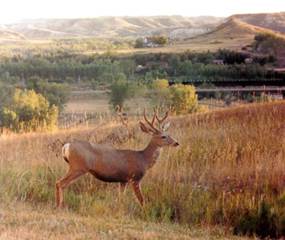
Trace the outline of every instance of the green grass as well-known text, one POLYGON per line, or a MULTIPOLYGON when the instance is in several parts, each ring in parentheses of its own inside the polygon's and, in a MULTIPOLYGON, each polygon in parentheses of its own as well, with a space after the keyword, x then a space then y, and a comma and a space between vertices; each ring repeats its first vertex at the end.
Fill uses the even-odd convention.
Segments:
POLYGON ((227 239, 241 239, 243 238, 233 237, 230 234, 226 233, 224 229, 215 227, 187 227, 176 224, 147 222, 132 218, 131 216, 114 217, 113 215, 101 216, 85 216, 66 210, 57 210, 48 206, 31 206, 31 204, 13 203, 7 205, 0 204, 0 239, 27 239, 31 240, 46 239, 56 240, 63 239, 68 239, 72 240, 79 239, 85 240, 92 239, 147 239, 151 240, 156 239, 227 239))

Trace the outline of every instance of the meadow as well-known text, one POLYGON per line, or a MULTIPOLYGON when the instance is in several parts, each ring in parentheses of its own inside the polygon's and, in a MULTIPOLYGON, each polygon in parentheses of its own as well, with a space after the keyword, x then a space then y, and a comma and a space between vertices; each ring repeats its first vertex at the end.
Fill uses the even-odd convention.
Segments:
POLYGON ((104 120, 93 125, 65 130, 59 130, 53 133, 34 133, 0 136, 0 223, 0 239, 18 239, 14 236, 23 236, 27 239, 60 239, 114 239, 210 239, 233 238, 232 233, 253 235, 260 234, 258 228, 266 229, 269 236, 281 236, 285 230, 284 220, 285 140, 285 101, 270 103, 245 105, 203 113, 172 117, 170 135, 179 140, 181 147, 174 149, 165 149, 159 160, 143 180, 142 189, 146 199, 146 205, 142 210, 129 189, 125 195, 119 197, 117 184, 107 184, 99 181, 88 175, 81 178, 65 191, 66 208, 62 210, 54 210, 54 191, 55 181, 64 175, 67 170, 67 166, 60 156, 60 145, 55 142, 57 138, 64 142, 74 139, 87 140, 93 142, 112 144, 119 148, 141 149, 148 143, 149 137, 140 132, 137 118, 130 121, 130 130, 135 134, 129 139, 127 131, 117 120, 104 120))

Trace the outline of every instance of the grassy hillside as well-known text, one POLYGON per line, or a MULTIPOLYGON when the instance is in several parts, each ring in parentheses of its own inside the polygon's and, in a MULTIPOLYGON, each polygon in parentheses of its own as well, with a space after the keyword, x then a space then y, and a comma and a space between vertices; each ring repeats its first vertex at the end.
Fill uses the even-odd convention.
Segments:
POLYGON ((285 12, 281 12, 279 13, 271 13, 251 14, 242 14, 234 15, 233 17, 238 19, 246 23, 256 26, 269 29, 275 31, 282 32, 280 33, 285 33, 285 12))
POLYGON ((171 16, 156 16, 154 17, 103 17, 80 19, 43 19, 27 21, 16 24, 7 25, 7 27, 17 32, 21 33, 30 39, 58 38, 69 37, 92 37, 103 38, 126 37, 133 37, 144 36, 152 34, 164 34, 169 35, 172 31, 176 31, 178 29, 200 29, 203 33, 216 26, 220 23, 221 18, 211 17, 199 17, 197 18, 193 17, 171 16))
POLYGON ((233 50, 239 50, 244 46, 252 43, 254 36, 261 32, 267 32, 275 35, 279 31, 279 36, 283 36, 284 28, 284 13, 274 14, 252 14, 234 15, 226 19, 207 16, 199 17, 165 16, 143 17, 102 17, 82 19, 47 19, 29 20, 15 24, 5 25, 0 33, 0 41, 5 42, 4 50, 0 49, 1 55, 7 55, 6 51, 20 52, 33 50, 35 49, 45 51, 59 50, 61 51, 72 52, 80 49, 80 53, 88 54, 99 53, 103 53, 111 49, 119 53, 145 53, 168 52, 182 52, 188 49, 192 51, 215 51, 220 48, 225 48, 233 50), (133 49, 133 41, 135 38, 153 35, 154 34, 161 34, 167 36, 171 39, 170 43, 164 47, 137 49, 133 49))
POLYGON ((236 40, 240 39, 244 39, 244 41, 252 42, 255 35, 261 33, 266 33, 275 34, 279 36, 283 36, 269 29, 264 28, 249 24, 237 18, 233 17, 232 17, 227 20, 227 21, 220 25, 212 31, 203 35, 196 37, 198 39, 206 39, 210 40, 223 41, 227 39, 236 40))
MULTIPOLYGON (((56 143, 53 151, 48 147, 58 138, 68 141, 73 138, 111 143, 120 148, 142 149, 150 139, 139 131, 137 124, 134 125, 135 137, 130 140, 126 139, 127 131, 118 123, 113 122, 93 127, 62 131, 52 134, 29 134, 18 136, 2 136, 0 142, 1 153, 0 158, 0 200, 2 209, 15 204, 31 204, 35 206, 30 212, 41 219, 43 215, 39 212, 44 211, 44 215, 48 220, 42 223, 43 229, 50 228, 49 221, 56 221, 54 229, 58 229, 58 225, 68 226, 74 224, 74 235, 80 231, 78 226, 99 226, 95 231, 103 231, 107 228, 113 228, 113 219, 134 219, 134 229, 140 221, 163 222, 162 229, 170 223, 179 223, 186 226, 195 224, 210 225, 222 224, 226 226, 235 226, 241 217, 248 212, 256 212, 263 200, 272 205, 272 211, 283 215, 284 208, 280 204, 284 198, 285 148, 284 135, 285 101, 276 103, 256 104, 202 114, 177 117, 172 119, 172 125, 171 135, 178 139, 181 145, 178 149, 165 149, 160 159, 143 180, 143 192, 146 198, 146 205, 142 211, 136 202, 130 190, 120 199, 117 194, 118 188, 117 184, 106 184, 96 180, 90 176, 85 176, 75 183, 66 191, 65 198, 69 211, 59 212, 59 220, 53 220, 51 206, 54 206, 54 182, 63 175, 67 169, 66 163, 60 158, 56 157, 55 153, 60 151, 56 143), (94 223, 87 223, 90 218, 94 219, 94 223), (111 217, 107 224, 104 219, 111 217)), ((26 222, 31 218, 22 216, 20 211, 16 213, 4 211, 5 226, 0 226, 11 235, 17 226, 23 227, 24 231, 30 228, 26 222), (13 227, 8 223, 13 221, 13 227)), ((126 230, 131 237, 136 236, 137 230, 126 230)), ((169 234, 162 230, 158 230, 159 234, 169 234)), ((181 236, 189 234, 182 229, 181 236)), ((174 234, 173 226, 168 230, 174 234)), ((147 227, 139 230, 145 233, 147 227)), ((36 222, 32 227, 38 229, 36 222)), ((150 224, 150 228, 158 226, 150 224)), ((203 232, 201 238, 206 238, 203 232)))
POLYGON ((4 29, 1 29, 1 26, 0 29, 0 41, 7 41, 12 40, 14 41, 25 40, 25 37, 21 34, 19 34, 19 33, 4 29))

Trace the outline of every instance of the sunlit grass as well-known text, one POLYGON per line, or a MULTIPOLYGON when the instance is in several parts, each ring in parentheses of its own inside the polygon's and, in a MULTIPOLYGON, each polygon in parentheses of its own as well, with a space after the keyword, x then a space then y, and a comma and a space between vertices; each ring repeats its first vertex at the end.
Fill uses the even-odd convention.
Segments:
MULTIPOLYGON (((226 226, 232 226, 242 214, 249 210, 258 208, 261 202, 265 200, 270 203, 274 204, 283 198, 285 171, 285 130, 284 126, 285 112, 285 101, 276 103, 255 104, 207 113, 177 117, 172 119, 171 135, 179 140, 181 147, 174 149, 165 149, 158 162, 145 177, 142 184, 143 192, 146 198, 146 205, 142 211, 129 188, 126 195, 119 198, 117 184, 105 184, 88 175, 84 176, 65 191, 65 201, 70 211, 81 216, 96 218, 98 216, 119 218, 127 216, 140 221, 171 223, 178 223, 188 226, 194 224, 211 225, 222 224, 226 226)), ((142 149, 147 143, 150 138, 140 132, 138 126, 134 125, 135 137, 129 141, 126 137, 127 131, 117 123, 107 123, 99 127, 92 127, 61 131, 51 134, 26 134, 18 136, 8 136, 0 138, 0 200, 4 205, 13 202, 21 202, 49 208, 54 207, 54 186, 56 179, 62 177, 67 169, 66 163, 47 147, 59 137, 63 141, 73 138, 82 139, 99 142, 111 142, 119 148, 142 149), (120 136, 120 138, 108 138, 111 134, 120 136)))

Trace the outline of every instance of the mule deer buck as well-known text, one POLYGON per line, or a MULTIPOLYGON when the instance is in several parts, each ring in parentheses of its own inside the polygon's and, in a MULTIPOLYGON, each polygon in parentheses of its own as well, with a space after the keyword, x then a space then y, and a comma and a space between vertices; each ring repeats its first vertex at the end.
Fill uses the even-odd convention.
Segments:
POLYGON ((139 122, 141 130, 146 133, 151 135, 151 140, 144 150, 139 151, 129 150, 120 150, 106 145, 90 143, 86 141, 80 141, 76 140, 72 142, 64 144, 62 148, 63 159, 69 164, 69 170, 66 176, 60 180, 56 182, 56 201, 57 207, 63 207, 63 190, 71 184, 74 180, 87 173, 90 173, 98 179, 107 182, 116 182, 120 184, 121 190, 125 190, 127 184, 131 185, 136 196, 141 206, 145 203, 141 192, 140 183, 147 171, 149 169, 154 165, 159 156, 161 147, 168 146, 179 146, 178 142, 167 134, 166 132, 169 127, 169 123, 163 124, 168 116, 168 111, 162 119, 157 116, 157 111, 155 110, 151 121, 147 119, 146 114, 144 110, 144 117, 145 123, 139 122), (155 121, 157 120, 159 128, 155 126, 155 121))

